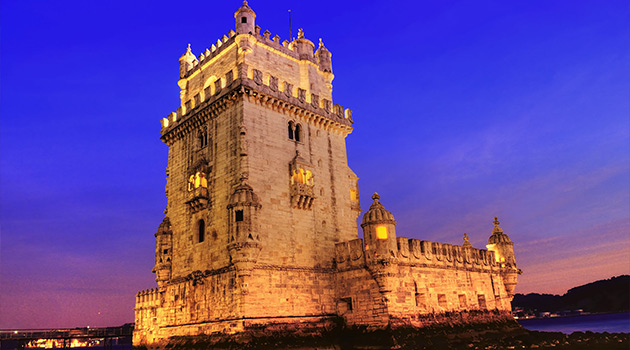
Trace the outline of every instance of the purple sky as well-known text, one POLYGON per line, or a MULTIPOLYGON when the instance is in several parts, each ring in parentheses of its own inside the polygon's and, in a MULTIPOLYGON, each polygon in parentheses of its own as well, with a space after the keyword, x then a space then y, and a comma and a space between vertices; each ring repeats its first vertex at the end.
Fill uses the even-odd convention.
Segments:
MULTIPOLYGON (((384 204, 397 218, 397 235, 460 244, 465 231, 475 247, 485 247, 495 214, 515 244, 517 262, 523 270, 516 292, 563 293, 573 286, 630 272, 630 6, 627 1, 467 1, 399 2, 365 1, 357 8, 354 2, 253 1, 249 2, 257 14, 257 24, 284 39, 288 38, 287 10, 292 9, 294 34, 300 26, 312 42, 321 37, 333 54, 334 101, 354 110, 355 130, 347 139, 350 166, 357 172, 364 210, 369 206, 371 193, 378 191, 384 204)), ((189 42, 197 55, 233 28, 238 1, 207 2, 113 1, 108 2, 5 0, 0 4, 0 117, 0 219, 0 328, 103 326, 132 322, 135 292, 155 286, 153 273, 154 233, 163 216, 167 147, 159 140, 160 120, 179 105, 178 59, 189 42)))

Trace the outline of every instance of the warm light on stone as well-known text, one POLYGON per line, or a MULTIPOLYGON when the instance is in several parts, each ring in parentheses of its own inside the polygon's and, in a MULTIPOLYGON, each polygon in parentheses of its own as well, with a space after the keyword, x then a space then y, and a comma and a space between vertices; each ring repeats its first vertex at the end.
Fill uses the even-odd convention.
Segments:
POLYGON ((478 322, 511 317, 510 306, 518 272, 512 243, 499 226, 497 218, 486 250, 473 248, 465 233, 463 246, 397 236, 394 215, 386 209, 377 193, 361 221, 364 239, 359 238, 357 222, 361 209, 357 175, 347 166, 346 137, 353 131, 353 111, 333 102, 331 54, 320 39, 317 50, 301 29, 297 39, 281 45, 281 39, 256 25, 253 11, 245 1, 235 14, 236 27, 196 57, 189 46, 179 60, 181 105, 162 122, 162 140, 168 147, 165 216, 155 235, 155 272, 157 287, 136 294, 134 345, 163 348, 173 337, 254 332, 269 324, 291 324, 282 329, 323 331, 337 325, 340 319, 346 325, 374 329, 423 326, 444 321, 454 313, 472 310, 478 322))

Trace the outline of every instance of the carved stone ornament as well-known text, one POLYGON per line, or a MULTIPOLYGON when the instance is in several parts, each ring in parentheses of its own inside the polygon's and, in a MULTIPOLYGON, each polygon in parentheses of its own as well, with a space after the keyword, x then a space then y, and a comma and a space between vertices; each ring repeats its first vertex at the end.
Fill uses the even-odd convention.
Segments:
POLYGON ((261 71, 256 69, 254 69, 253 72, 253 79, 256 84, 261 85, 263 81, 263 76, 261 71))
POLYGON ((270 79, 269 86, 272 91, 277 91, 278 89, 278 78, 273 76, 270 76, 270 79))

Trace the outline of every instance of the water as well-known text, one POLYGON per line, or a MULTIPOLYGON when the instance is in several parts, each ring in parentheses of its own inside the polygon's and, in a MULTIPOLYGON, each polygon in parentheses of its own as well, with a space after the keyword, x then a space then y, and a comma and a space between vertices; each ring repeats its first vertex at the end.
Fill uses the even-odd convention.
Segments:
POLYGON ((585 331, 598 332, 621 333, 630 333, 630 313, 599 314, 564 317, 545 318, 535 319, 519 319, 518 322, 528 330, 561 332, 567 334, 578 331, 587 332, 585 331))

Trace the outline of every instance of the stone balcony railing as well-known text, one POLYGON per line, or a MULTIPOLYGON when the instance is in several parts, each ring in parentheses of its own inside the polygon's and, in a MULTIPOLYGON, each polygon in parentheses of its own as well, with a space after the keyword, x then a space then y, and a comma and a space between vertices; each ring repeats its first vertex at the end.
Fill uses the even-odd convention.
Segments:
POLYGON ((315 198, 314 193, 314 186, 307 184, 296 183, 291 185, 291 196, 292 204, 294 208, 303 209, 310 209, 315 198))
POLYGON ((188 198, 186 202, 192 210, 194 212, 207 208, 210 204, 209 191, 207 187, 202 187, 200 186, 188 192, 188 198))

